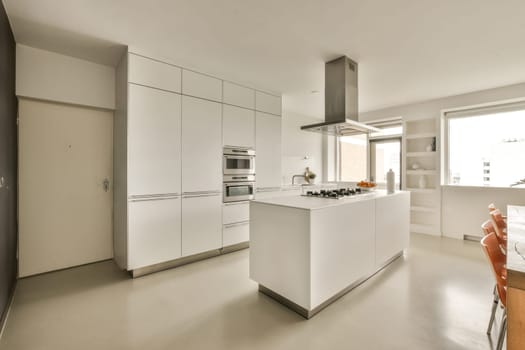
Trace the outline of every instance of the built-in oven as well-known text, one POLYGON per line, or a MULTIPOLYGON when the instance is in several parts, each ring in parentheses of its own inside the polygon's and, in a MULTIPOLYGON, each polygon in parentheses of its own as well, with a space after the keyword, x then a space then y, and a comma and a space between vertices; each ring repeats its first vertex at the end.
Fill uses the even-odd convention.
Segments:
POLYGON ((235 147, 224 147, 223 152, 223 175, 255 175, 255 150, 249 148, 235 147))
POLYGON ((227 203, 228 202, 245 201, 254 199, 255 189, 255 175, 224 175, 223 182, 223 202, 227 203))

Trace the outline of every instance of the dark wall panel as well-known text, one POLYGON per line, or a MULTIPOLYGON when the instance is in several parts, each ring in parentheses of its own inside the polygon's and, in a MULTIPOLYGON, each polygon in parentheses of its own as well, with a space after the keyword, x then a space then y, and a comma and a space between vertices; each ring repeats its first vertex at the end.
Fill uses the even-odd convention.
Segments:
POLYGON ((13 36, 3 4, 0 1, 0 180, 4 177, 4 182, 0 189, 0 321, 2 320, 16 279, 17 267, 16 253, 17 249, 17 128, 16 124, 17 112, 17 100, 15 94, 15 44, 13 36))

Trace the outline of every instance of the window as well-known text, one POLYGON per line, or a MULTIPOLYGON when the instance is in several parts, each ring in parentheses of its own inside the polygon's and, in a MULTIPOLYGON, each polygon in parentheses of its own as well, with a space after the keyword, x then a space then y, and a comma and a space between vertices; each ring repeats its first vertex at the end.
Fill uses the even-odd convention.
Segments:
POLYGON ((360 135, 339 137, 340 153, 340 180, 342 181, 357 182, 367 178, 367 149, 368 139, 366 134, 362 134, 360 135))
POLYGON ((521 179, 525 178, 525 104, 510 104, 466 111, 445 113, 446 121, 448 145, 447 183, 453 185, 482 186, 507 187, 517 183, 521 179))
POLYGON ((382 130, 369 134, 358 134, 339 137, 339 177, 340 181, 355 182, 367 179, 373 180, 377 182, 380 188, 386 186, 386 173, 391 167, 396 174, 396 185, 400 187, 400 177, 401 169, 400 165, 401 151, 401 144, 400 140, 402 132, 401 118, 378 121, 370 124, 375 126, 382 130))
POLYGON ((393 138, 381 139, 378 140, 370 139, 370 179, 376 182, 379 188, 386 188, 386 175, 390 168, 393 170, 395 175, 395 187, 400 190, 401 180, 401 137, 397 137, 393 138))

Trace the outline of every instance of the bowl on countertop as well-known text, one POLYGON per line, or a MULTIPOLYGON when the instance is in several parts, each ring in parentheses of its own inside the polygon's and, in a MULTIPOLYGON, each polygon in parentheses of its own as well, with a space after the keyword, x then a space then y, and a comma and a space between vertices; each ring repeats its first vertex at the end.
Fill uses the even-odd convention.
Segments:
POLYGON ((376 190, 377 186, 369 187, 359 186, 355 186, 358 188, 363 192, 371 192, 376 190))

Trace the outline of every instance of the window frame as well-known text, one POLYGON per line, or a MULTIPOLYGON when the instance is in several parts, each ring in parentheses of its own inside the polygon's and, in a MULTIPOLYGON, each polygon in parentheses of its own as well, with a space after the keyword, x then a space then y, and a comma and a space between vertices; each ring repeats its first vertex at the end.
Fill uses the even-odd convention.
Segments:
POLYGON ((441 170, 441 186, 466 187, 493 188, 513 188, 510 186, 472 185, 466 184, 451 184, 450 163, 450 149, 449 145, 450 135, 450 120, 455 119, 473 117, 473 112, 478 110, 480 111, 501 108, 502 113, 506 106, 518 105, 523 104, 523 110, 525 110, 525 97, 519 97, 521 98, 516 98, 465 106, 441 110, 441 152, 440 156, 441 170), (472 111, 470 114, 467 112, 472 111))
MULTIPOLYGON (((371 175, 374 171, 375 165, 375 158, 372 151, 372 144, 385 143, 394 141, 398 141, 400 146, 400 151, 399 155, 400 161, 399 190, 403 188, 403 139, 402 134, 395 134, 397 135, 379 136, 381 137, 368 138, 368 146, 367 150, 368 154, 368 169, 367 173, 370 180, 371 175)), ((377 182, 377 178, 372 181, 377 182)))
MULTIPOLYGON (((400 188, 402 188, 402 179, 404 171, 403 166, 404 163, 403 158, 403 121, 402 117, 397 117, 393 118, 381 119, 368 122, 366 123, 380 128, 388 128, 394 126, 401 126, 402 128, 401 133, 397 134, 376 136, 372 138, 370 133, 360 133, 355 135, 366 134, 366 139, 365 143, 366 147, 366 159, 367 163, 366 168, 366 175, 367 179, 370 179, 372 165, 371 142, 387 141, 396 139, 400 139, 400 157, 401 163, 400 184, 400 188)), ((335 173, 337 182, 343 182, 342 177, 342 168, 341 164, 342 158, 341 143, 340 136, 335 137, 336 147, 336 169, 335 173)))

